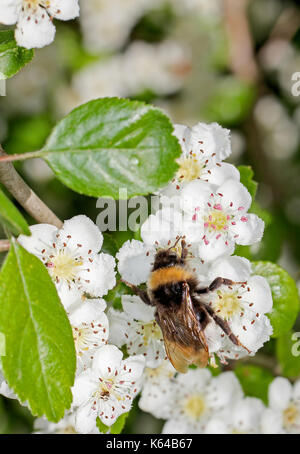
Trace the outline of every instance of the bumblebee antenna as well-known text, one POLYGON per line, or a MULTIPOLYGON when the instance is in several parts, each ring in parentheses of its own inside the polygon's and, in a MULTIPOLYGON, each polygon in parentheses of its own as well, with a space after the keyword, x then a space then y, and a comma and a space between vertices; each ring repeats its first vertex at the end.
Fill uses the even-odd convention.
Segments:
POLYGON ((175 247, 176 247, 176 246, 181 238, 184 238, 181 236, 179 236, 176 240, 174 244, 174 245, 171 246, 167 249, 168 251, 175 247))

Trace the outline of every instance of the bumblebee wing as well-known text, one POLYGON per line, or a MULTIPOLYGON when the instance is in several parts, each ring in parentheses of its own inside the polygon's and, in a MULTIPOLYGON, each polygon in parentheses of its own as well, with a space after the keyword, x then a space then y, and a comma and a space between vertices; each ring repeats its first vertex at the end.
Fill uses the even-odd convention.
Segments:
POLYGON ((192 346, 182 345, 170 340, 164 336, 165 347, 167 355, 174 368, 181 373, 186 373, 188 369, 189 365, 194 364, 201 368, 206 367, 208 361, 209 355, 208 351, 203 348, 197 350, 192 346))
POLYGON ((190 296, 188 283, 183 283, 183 293, 181 306, 177 312, 162 312, 158 311, 159 324, 162 330, 167 355, 170 361, 178 372, 185 373, 190 365, 195 364, 199 367, 205 367, 208 361, 209 353, 205 336, 198 319, 194 311, 193 303, 190 296))

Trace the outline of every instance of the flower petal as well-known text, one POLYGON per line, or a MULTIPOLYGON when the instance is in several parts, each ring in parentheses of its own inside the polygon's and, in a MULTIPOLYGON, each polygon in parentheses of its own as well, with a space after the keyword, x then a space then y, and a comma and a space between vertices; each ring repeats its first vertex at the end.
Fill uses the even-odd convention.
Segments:
POLYGON ((267 408, 264 412, 261 419, 261 430, 263 434, 284 434, 285 432, 283 428, 283 425, 282 414, 279 410, 275 410, 270 408, 267 408))
POLYGON ((222 256, 232 255, 234 251, 234 242, 226 239, 226 243, 223 237, 218 239, 210 239, 209 242, 202 240, 198 247, 198 252, 199 256, 202 260, 210 262, 222 256))
POLYGON ((235 403, 232 415, 232 423, 234 428, 238 431, 242 433, 260 433, 260 420, 262 415, 265 408, 263 402, 259 399, 251 397, 247 397, 235 403))
POLYGON ((95 432, 96 424, 97 412, 95 408, 94 410, 92 406, 90 403, 86 403, 88 404, 82 406, 77 410, 75 418, 75 428, 78 433, 83 434, 88 434, 93 433, 95 432))
POLYGON ((147 306, 138 296, 132 295, 124 295, 122 298, 122 305, 124 310, 129 317, 135 320, 140 321, 147 323, 152 322, 154 319, 155 307, 147 306))
POLYGON ((261 276, 252 276, 248 281, 249 290, 245 295, 244 299, 245 299, 251 303, 253 303, 253 310, 260 313, 267 313, 271 311, 273 306, 273 303, 271 290, 267 280, 261 276))
POLYGON ((73 397, 73 406, 75 407, 83 405, 90 399, 93 393, 97 388, 98 384, 96 378, 91 369, 88 369, 80 374, 80 375, 76 377, 74 385, 72 389, 73 397))
POLYGON ((92 262, 87 262, 85 269, 80 272, 81 282, 80 280, 83 289, 92 296, 99 297, 106 295, 108 291, 114 287, 116 283, 115 273, 115 261, 113 257, 108 254, 103 253, 93 256, 92 262))
POLYGON ((208 273, 208 277, 209 281, 213 281, 216 277, 221 277, 233 280, 234 281, 247 281, 249 278, 251 270, 251 265, 250 261, 245 258, 236 256, 227 257, 221 258, 214 262, 209 269, 208 273))
POLYGON ((210 167, 206 170, 209 170, 207 177, 208 182, 215 185, 219 186, 223 184, 227 179, 233 179, 239 181, 240 177, 240 174, 238 170, 234 165, 227 163, 223 162, 218 166, 208 166, 210 167))
POLYGON ((154 254, 145 243, 135 240, 125 242, 117 254, 116 257, 118 261, 118 269, 123 279, 132 284, 137 285, 147 282, 151 269, 154 257, 154 254))
MULTIPOLYGON (((234 334, 238 337, 242 344, 250 350, 253 355, 263 344, 269 340, 273 332, 273 329, 268 318, 262 314, 256 314, 255 312, 248 310, 244 310, 244 315, 241 319, 239 312, 233 319, 231 324, 231 328, 234 334)), ((247 353, 245 349, 241 347, 237 347, 244 355, 247 353)), ((235 347, 232 348, 235 350, 235 347)))
POLYGON ((191 128, 191 143, 193 150, 198 149, 200 145, 206 155, 210 155, 216 154, 216 158, 218 161, 226 159, 231 153, 230 136, 230 130, 223 128, 217 123, 206 124, 204 123, 199 123, 191 128))
POLYGON ((227 405, 231 403, 235 400, 239 399, 243 397, 243 392, 239 381, 236 376, 233 372, 224 372, 218 376, 213 378, 211 382, 206 389, 206 397, 209 403, 211 409, 218 410, 225 409, 227 405))
POLYGON ((122 380, 125 380, 130 381, 135 380, 135 381, 140 379, 144 370, 145 364, 145 358, 141 355, 137 355, 133 357, 132 356, 123 361, 122 362, 123 369, 121 374, 122 380), (125 371, 124 367, 125 365, 126 369, 125 371))
POLYGON ((123 355, 123 354, 116 346, 112 345, 107 345, 100 348, 95 355, 92 366, 92 370, 101 377, 114 376, 115 371, 119 369, 123 355))
POLYGON ((0 19, 0 23, 8 25, 11 25, 16 23, 20 14, 22 6, 22 0, 1 0, 0 19))
POLYGON ((18 242, 29 252, 35 255, 40 258, 41 258, 43 254, 42 251, 47 248, 52 247, 52 243, 56 240, 55 234, 59 231, 55 226, 48 224, 38 224, 30 227, 31 236, 21 235, 18 238, 18 242))
POLYGON ((238 210, 243 213, 247 212, 250 207, 252 201, 251 196, 246 188, 239 181, 232 179, 227 180, 219 187, 217 192, 223 195, 222 200, 222 206, 230 208, 233 210, 238 210))
POLYGON ((79 7, 78 0, 64 0, 63 2, 60 0, 51 0, 49 3, 47 0, 43 0, 42 2, 51 16, 61 20, 68 20, 73 19, 79 16, 79 7))
POLYGON ((74 251, 78 251, 82 255, 90 255, 90 256, 99 252, 102 246, 103 240, 103 236, 96 224, 92 223, 94 222, 85 215, 78 215, 64 222, 63 227, 60 231, 60 239, 62 243, 66 243, 68 247, 74 251))
POLYGON ((269 387, 269 406, 275 410, 279 410, 283 411, 287 408, 292 397, 292 393, 293 389, 291 383, 285 378, 281 377, 277 377, 272 382, 269 387))
POLYGON ((15 36, 16 40, 19 45, 29 49, 32 48, 40 48, 50 44, 54 40, 55 34, 55 28, 50 18, 43 8, 39 6, 34 9, 28 9, 21 11, 15 32, 15 36))
POLYGON ((231 231, 236 235, 239 235, 236 239, 237 244, 244 245, 251 245, 260 241, 262 238, 264 230, 264 221, 257 216, 253 214, 247 214, 246 216, 242 216, 240 220, 235 220, 236 224, 231 227, 231 231))

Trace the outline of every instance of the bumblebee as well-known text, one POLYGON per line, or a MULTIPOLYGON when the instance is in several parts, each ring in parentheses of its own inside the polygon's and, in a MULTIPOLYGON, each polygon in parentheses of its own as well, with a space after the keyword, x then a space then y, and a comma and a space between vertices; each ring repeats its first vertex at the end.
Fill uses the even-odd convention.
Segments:
POLYGON ((133 291, 137 295, 148 305, 155 306, 155 318, 162 331, 167 355, 171 363, 178 372, 186 373, 190 364, 194 364, 202 368, 208 364, 209 356, 209 350, 204 331, 208 324, 212 322, 216 323, 228 337, 233 344, 243 347, 249 352, 247 348, 242 345, 239 340, 232 332, 227 322, 216 314, 214 310, 200 297, 217 289, 222 285, 246 284, 243 282, 236 282, 218 276, 208 287, 201 287, 195 273, 189 270, 187 263, 188 249, 183 238, 181 242, 181 254, 179 255, 174 249, 180 238, 169 248, 158 251, 155 256, 154 263, 147 285, 147 290, 143 290, 136 286, 124 281, 133 291))

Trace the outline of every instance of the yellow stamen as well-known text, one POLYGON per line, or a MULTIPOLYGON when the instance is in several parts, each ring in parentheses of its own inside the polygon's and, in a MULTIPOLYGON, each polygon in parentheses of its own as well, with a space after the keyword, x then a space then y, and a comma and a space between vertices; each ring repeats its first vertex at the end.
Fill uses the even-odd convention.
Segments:
POLYGON ((214 302, 213 303, 213 309, 217 312, 219 316, 225 320, 231 319, 236 313, 241 311, 241 305, 240 300, 237 292, 227 291, 228 292, 222 291, 218 291, 214 302))
POLYGON ((223 231, 226 226, 228 221, 227 219, 227 215, 222 211, 218 210, 214 210, 210 212, 208 216, 204 219, 205 225, 211 231, 223 231))
POLYGON ((185 403, 184 406, 184 410, 187 415, 188 416, 194 419, 198 420, 203 414, 206 408, 204 398, 200 395, 194 395, 190 397, 189 397, 185 403))
POLYGON ((188 157, 182 157, 177 160, 177 162, 180 166, 177 172, 176 178, 179 180, 183 180, 189 182, 194 180, 201 176, 202 170, 203 170, 203 166, 199 163, 197 159, 188 157))

